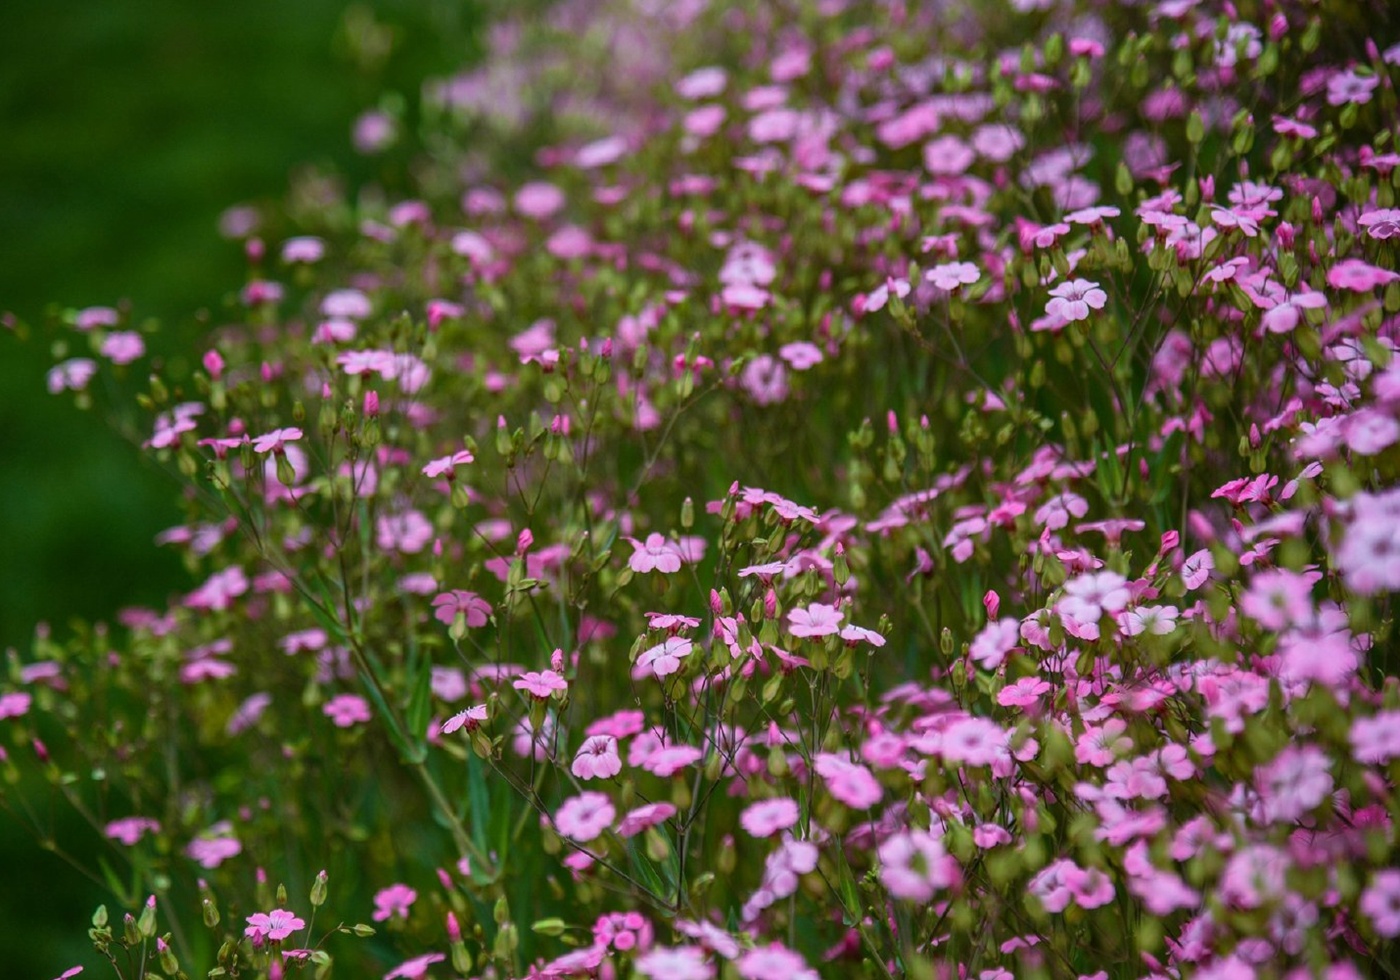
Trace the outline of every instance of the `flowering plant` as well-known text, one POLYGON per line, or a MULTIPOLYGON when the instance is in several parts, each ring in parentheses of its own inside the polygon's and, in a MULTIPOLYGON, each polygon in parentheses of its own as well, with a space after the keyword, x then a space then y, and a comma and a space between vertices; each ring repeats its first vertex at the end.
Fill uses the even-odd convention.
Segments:
MULTIPOLYGON (((248 283, 198 357, 151 373, 144 448, 186 486, 187 522, 165 534, 201 583, 162 609, 135 609, 13 660, 0 697, 5 770, 34 769, 113 842, 106 878, 122 905, 153 898, 117 932, 100 909, 91 938, 123 977, 210 963, 212 976, 324 975, 333 957, 364 976, 915 977, 1347 977, 1395 957, 1400 929, 1400 708, 1394 616, 1400 581, 1400 273, 1394 271, 1398 46, 1367 38, 1337 4, 1010 2, 1015 19, 993 5, 617 3, 561 3, 542 24, 501 26, 486 66, 433 86, 416 198, 298 201, 280 254, 247 227, 248 283), (500 176, 524 146, 535 170, 516 182, 500 176)), ((86 400, 96 374, 133 379, 145 345, 120 312, 88 309, 64 323, 50 389, 86 400)))

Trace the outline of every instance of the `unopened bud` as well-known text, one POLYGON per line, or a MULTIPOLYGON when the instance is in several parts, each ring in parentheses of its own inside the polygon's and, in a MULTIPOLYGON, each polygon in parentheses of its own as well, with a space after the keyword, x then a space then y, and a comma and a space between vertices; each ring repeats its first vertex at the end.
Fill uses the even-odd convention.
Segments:
POLYGON ((453 943, 458 943, 462 941, 462 936, 460 926, 456 917, 452 911, 448 911, 446 915, 446 925, 449 941, 453 943))
POLYGON ((317 875, 313 883, 310 895, 310 902, 313 907, 319 907, 325 902, 327 895, 327 891, 328 877, 327 873, 323 868, 317 875))
POLYGON ((363 401, 363 411, 365 415, 372 418, 377 416, 380 411, 380 400, 377 391, 370 390, 365 393, 363 401))
POLYGON ((1000 598, 998 594, 995 590, 988 590, 983 598, 983 604, 989 620, 996 618, 998 614, 1000 605, 1000 598))
POLYGON ((211 349, 204 354, 203 361, 203 365, 212 380, 220 380, 225 364, 224 360, 218 351, 211 349))

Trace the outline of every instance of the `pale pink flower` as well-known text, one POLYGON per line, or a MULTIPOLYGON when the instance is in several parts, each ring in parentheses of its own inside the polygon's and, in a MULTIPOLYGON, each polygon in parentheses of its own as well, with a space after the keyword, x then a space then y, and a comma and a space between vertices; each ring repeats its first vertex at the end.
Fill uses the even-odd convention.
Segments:
POLYGON ((424 515, 414 508, 401 513, 380 515, 376 521, 376 544, 382 551, 396 551, 407 554, 417 554, 425 548, 434 536, 434 528, 424 515))
POLYGON ((1357 718, 1352 723, 1349 736, 1355 760, 1362 763, 1383 765, 1400 756, 1400 710, 1381 711, 1370 718, 1357 718))
POLYGON ((645 542, 632 538, 626 538, 635 549, 628 562, 630 568, 635 572, 641 574, 653 571, 669 574, 678 572, 682 565, 682 557, 677 547, 658 532, 647 535, 645 542))
POLYGON ((792 609, 788 612, 789 631, 794 637, 821 637, 838 633, 844 614, 834 606, 820 603, 814 603, 808 607, 792 609))
POLYGON ((1082 279, 1075 279, 1056 286, 1051 292, 1052 299, 1046 305, 1046 313, 1051 316, 1056 316, 1068 322, 1087 320, 1091 310, 1099 310, 1105 306, 1107 299, 1106 292, 1100 288, 1098 283, 1082 279))
POLYGON ((868 809, 880 801, 883 795, 883 788, 867 768, 842 756, 829 753, 820 753, 815 758, 814 767, 817 774, 822 777, 831 795, 843 804, 858 810, 868 809))
POLYGON ((881 865, 879 874, 881 882, 894 897, 921 903, 928 903, 937 891, 951 887, 959 877, 957 864, 946 852, 940 840, 926 831, 916 829, 891 835, 877 849, 881 865))
POLYGON ((711 980, 715 974, 714 966, 707 960, 706 952, 701 947, 687 945, 673 948, 656 947, 638 957, 635 963, 636 970, 651 980, 711 980))
POLYGON ((456 467, 474 462, 474 455, 468 450, 461 450, 450 455, 434 459, 422 467, 422 473, 432 478, 443 477, 453 479, 454 471, 456 467))
POLYGON ((469 732, 474 731, 489 719, 489 710, 485 704, 478 704, 458 712, 446 720, 442 725, 441 730, 442 734, 451 734, 464 728, 469 732))
POLYGON ((351 694, 341 694, 329 700, 323 707, 323 711, 337 727, 346 728, 370 721, 372 716, 368 703, 361 697, 351 694))
POLYGON ((572 774, 583 781, 596 778, 607 779, 617 775, 621 771, 622 765, 618 752, 617 739, 609 735, 600 735, 587 738, 579 749, 571 767, 572 774))
POLYGON ((1255 781, 1261 796, 1263 817, 1266 822, 1294 823, 1321 804, 1331 793, 1334 783, 1330 774, 1331 762, 1327 755, 1315 746, 1299 746, 1289 745, 1272 762, 1258 771, 1255 781))
POLYGON ((740 822, 743 829, 753 837, 763 838, 772 836, 795 825, 799 818, 799 809, 797 803, 789 798, 781 797, 755 803, 746 808, 741 815, 740 822))
POLYGON ((595 792, 584 792, 565 801, 554 816, 555 827, 561 835, 580 843, 585 843, 596 838, 610 826, 616 815, 613 803, 607 795, 595 792))
POLYGON ((663 678, 679 671, 681 667, 680 661, 692 653, 693 645, 690 639, 673 635, 656 646, 649 648, 638 657, 637 667, 646 670, 658 678, 663 678))
POLYGON ((925 274, 925 279, 939 289, 945 291, 951 291, 963 285, 975 284, 979 280, 981 273, 974 263, 959 261, 940 264, 935 266, 925 274))
POLYGON ((650 827, 661 824, 675 815, 677 811, 674 805, 662 802, 642 805, 626 813, 618 824, 617 831, 618 835, 624 838, 632 837, 650 827))
POLYGON ((1376 872, 1361 897, 1358 907, 1361 912, 1369 918, 1376 933, 1386 938, 1400 937, 1400 869, 1385 869, 1376 872))

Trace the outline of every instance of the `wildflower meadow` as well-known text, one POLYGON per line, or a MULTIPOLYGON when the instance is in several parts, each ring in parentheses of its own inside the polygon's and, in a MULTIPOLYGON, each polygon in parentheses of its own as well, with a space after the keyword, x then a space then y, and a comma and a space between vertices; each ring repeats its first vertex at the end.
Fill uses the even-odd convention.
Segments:
POLYGON ((0 802, 55 853, 48 813, 72 809, 103 844, 92 867, 111 901, 72 914, 93 958, 52 963, 62 978, 647 978, 653 980, 1349 979, 1400 976, 1400 646, 1395 623, 1400 582, 1400 15, 1384 0, 566 0, 492 26, 485 62, 425 83, 420 117, 387 99, 354 124, 362 154, 413 151, 411 192, 301 180, 279 208, 229 210, 222 225, 248 262, 196 347, 157 357, 137 298, 18 327, 54 353, 49 392, 102 415, 172 479, 185 521, 160 535, 198 584, 160 606, 36 638, 0 672, 0 802))

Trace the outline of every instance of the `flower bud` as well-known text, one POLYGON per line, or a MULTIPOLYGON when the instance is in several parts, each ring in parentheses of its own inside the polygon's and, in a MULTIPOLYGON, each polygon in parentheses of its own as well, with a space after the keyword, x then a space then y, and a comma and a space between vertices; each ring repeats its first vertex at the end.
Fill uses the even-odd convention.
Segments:
POLYGON ((211 349, 204 354, 203 361, 203 365, 212 380, 220 380, 225 364, 224 360, 217 350, 211 349))
POLYGON ((327 873, 323 868, 317 875, 313 883, 310 895, 310 904, 314 907, 319 907, 325 902, 327 895, 327 891, 328 877, 327 873))

